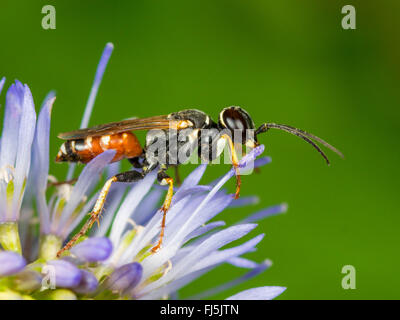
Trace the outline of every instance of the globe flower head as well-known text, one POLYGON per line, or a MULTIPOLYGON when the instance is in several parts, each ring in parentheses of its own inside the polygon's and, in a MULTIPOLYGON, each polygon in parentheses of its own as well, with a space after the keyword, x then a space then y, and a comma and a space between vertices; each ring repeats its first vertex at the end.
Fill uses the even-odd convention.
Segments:
MULTIPOLYGON (((241 283, 261 273, 272 264, 268 259, 258 264, 242 256, 253 251, 265 235, 259 234, 244 242, 239 240, 255 229, 257 221, 266 217, 286 210, 286 205, 280 205, 260 211, 229 227, 225 227, 225 222, 212 220, 227 207, 238 207, 257 201, 256 196, 235 200, 222 187, 236 173, 233 169, 216 181, 208 185, 199 184, 207 166, 203 164, 197 167, 175 191, 168 214, 163 245, 157 253, 150 251, 158 239, 162 214, 158 204, 164 192, 164 188, 155 184, 156 172, 150 173, 142 181, 132 184, 117 183, 111 188, 100 225, 58 259, 55 254, 73 234, 74 230, 86 219, 97 197, 102 180, 115 174, 119 169, 119 163, 110 163, 116 151, 109 150, 96 157, 84 167, 75 184, 59 182, 49 174, 49 135, 51 110, 56 96, 51 92, 44 100, 37 121, 32 96, 28 86, 17 81, 8 89, 0 155, 1 172, 0 179, 0 243, 3 249, 0 253, 0 299, 176 299, 178 290, 221 264, 228 264, 248 271, 241 277, 199 293, 191 298, 200 299, 214 295, 241 283), (34 231, 38 227, 40 231, 38 237, 34 231)), ((82 122, 81 127, 87 126, 100 83, 113 46, 108 43, 101 59, 82 122)), ((234 296, 229 299, 272 299, 284 291, 284 287, 262 287, 247 290, 234 296)), ((271 160, 267 157, 255 159, 263 152, 264 146, 258 146, 240 160, 240 170, 247 170, 249 165, 262 166, 271 160)), ((74 178, 75 165, 70 165, 67 180, 74 178)), ((5 82, 3 78, 0 82, 0 93, 5 82)))

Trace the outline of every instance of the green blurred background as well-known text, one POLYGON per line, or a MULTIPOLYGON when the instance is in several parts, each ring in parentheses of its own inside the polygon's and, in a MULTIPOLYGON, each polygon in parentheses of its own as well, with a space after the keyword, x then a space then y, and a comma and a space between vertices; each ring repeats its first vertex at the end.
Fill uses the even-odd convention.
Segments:
MULTIPOLYGON (((230 209, 218 217, 233 223, 250 213, 273 204, 286 202, 290 205, 287 213, 263 221, 249 237, 261 232, 267 233, 257 251, 247 256, 257 261, 270 258, 274 263, 271 269, 250 281, 212 298, 223 298, 250 287, 266 285, 283 285, 289 289, 278 299, 400 299, 399 251, 399 157, 398 140, 400 125, 400 88, 399 1, 257 1, 253 0, 151 1, 40 1, 0 0, 0 76, 7 76, 8 84, 15 78, 29 84, 38 107, 49 89, 57 90, 57 100, 53 110, 51 152, 55 156, 60 143, 56 136, 57 132, 73 130, 79 126, 99 58, 106 42, 111 41, 116 45, 101 86, 90 125, 132 117, 163 114, 195 106, 215 117, 224 106, 239 105, 248 110, 258 124, 267 121, 290 124, 317 134, 342 150, 346 156, 345 161, 328 151, 333 164, 328 168, 317 153, 300 139, 279 131, 270 132, 260 138, 273 161, 260 172, 243 178, 242 195, 260 195, 260 203, 251 207, 230 209), (41 7, 50 3, 56 7, 56 30, 44 30, 41 26, 41 7), (343 30, 341 8, 347 4, 355 5, 357 15, 357 30, 343 30), (341 289, 342 267, 349 264, 357 268, 356 290, 341 289)), ((183 290, 184 297, 242 274, 242 270, 229 266, 222 266, 183 290)), ((225 172, 227 167, 217 166, 209 169, 203 182, 208 182, 225 172)), ((52 164, 51 171, 61 179, 65 174, 67 166, 52 164)), ((228 186, 233 193, 234 180, 228 186)), ((184 172, 194 169, 186 166, 184 172)))

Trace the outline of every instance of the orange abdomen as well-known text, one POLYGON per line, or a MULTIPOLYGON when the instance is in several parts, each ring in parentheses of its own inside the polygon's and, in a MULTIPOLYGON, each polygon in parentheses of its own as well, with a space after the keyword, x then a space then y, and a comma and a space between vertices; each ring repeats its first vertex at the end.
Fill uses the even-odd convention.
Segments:
POLYGON ((57 162, 65 161, 72 162, 78 162, 87 163, 98 155, 107 150, 115 150, 116 153, 112 161, 113 162, 119 161, 125 158, 131 158, 139 156, 142 154, 142 148, 138 139, 133 133, 129 132, 118 133, 118 134, 93 137, 86 137, 85 139, 69 140, 62 145, 56 159, 57 162))

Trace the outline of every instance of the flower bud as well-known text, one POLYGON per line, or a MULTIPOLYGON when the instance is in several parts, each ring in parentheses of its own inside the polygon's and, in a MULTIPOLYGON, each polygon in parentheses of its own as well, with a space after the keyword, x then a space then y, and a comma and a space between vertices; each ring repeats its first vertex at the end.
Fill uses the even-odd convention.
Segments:
POLYGON ((79 284, 74 290, 76 292, 82 294, 90 293, 95 291, 98 285, 98 281, 96 277, 90 272, 85 270, 82 270, 82 276, 81 280, 79 284))
POLYGON ((94 238, 90 238, 78 244, 71 249, 71 253, 79 258, 84 260, 88 262, 94 262, 106 260, 110 255, 112 251, 112 243, 108 238, 104 237, 96 237, 94 238))
POLYGON ((11 251, 2 251, 4 252, 0 252, 0 277, 3 276, 8 276, 19 272, 25 268, 26 262, 24 258, 19 254, 11 251))
POLYGON ((71 288, 75 287, 79 285, 82 277, 82 271, 71 263, 66 261, 59 260, 48 261, 46 269, 49 273, 50 280, 54 275, 55 279, 55 286, 58 287, 71 288))
POLYGON ((107 281, 107 287, 114 291, 118 291, 125 292, 134 288, 138 284, 141 279, 143 270, 141 264, 136 262, 132 263, 126 264, 118 268, 112 273, 107 281))

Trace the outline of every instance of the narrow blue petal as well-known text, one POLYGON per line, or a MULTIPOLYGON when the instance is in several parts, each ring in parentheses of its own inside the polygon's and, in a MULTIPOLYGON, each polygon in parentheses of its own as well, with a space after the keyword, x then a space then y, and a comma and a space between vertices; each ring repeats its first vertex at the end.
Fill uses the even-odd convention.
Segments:
POLYGON ((199 182, 205 171, 207 167, 207 164, 201 164, 194 170, 193 170, 183 182, 181 186, 179 188, 175 195, 179 197, 181 192, 183 192, 187 189, 191 188, 197 185, 199 182))
POLYGON ((191 266, 191 271, 195 271, 212 266, 214 266, 227 261, 231 258, 239 256, 246 253, 250 251, 263 239, 264 235, 260 234, 252 239, 238 246, 220 251, 216 251, 209 254, 206 259, 200 260, 192 267, 191 266))
POLYGON ((255 160, 254 165, 255 168, 263 166, 270 163, 272 161, 271 157, 267 156, 266 157, 262 157, 255 160))
POLYGON ((215 295, 232 288, 233 287, 241 284, 262 273, 271 266, 271 261, 267 260, 259 264, 256 264, 253 269, 244 275, 238 278, 223 284, 207 290, 201 293, 196 295, 189 298, 189 300, 196 300, 214 296, 215 295))
POLYGON ((127 195, 125 199, 117 213, 114 220, 112 229, 110 235, 111 240, 114 245, 118 244, 128 221, 133 212, 148 192, 153 184, 157 174, 155 171, 150 173, 142 180, 134 185, 127 195))
POLYGON ((21 115, 22 111, 23 91, 19 85, 16 83, 11 85, 7 92, 6 99, 3 129, 1 139, 0 166, 1 169, 7 165, 15 166, 15 162, 17 151, 17 145, 19 128, 21 115))
POLYGON ((81 173, 74 187, 69 200, 62 213, 61 221, 59 224, 58 229, 60 233, 64 226, 64 225, 83 198, 92 185, 98 181, 99 175, 105 167, 113 158, 115 154, 115 150, 107 150, 99 155, 88 163, 84 168, 81 173))
POLYGON ((96 277, 90 272, 85 270, 82 270, 82 277, 80 282, 78 286, 74 288, 74 291, 80 294, 86 294, 94 292, 97 289, 98 285, 98 281, 96 277))
POLYGON ((256 147, 243 157, 239 162, 239 167, 244 168, 250 165, 255 161, 257 157, 263 153, 264 149, 264 145, 261 145, 256 147))
MULTIPOLYGON (((74 219, 70 220, 63 226, 62 231, 63 232, 59 233, 55 232, 55 234, 59 235, 62 239, 66 239, 68 236, 79 223, 81 223, 83 218, 87 218, 88 212, 90 212, 99 196, 99 192, 95 194, 90 198, 86 202, 82 208, 80 208, 80 213, 74 216, 74 219)), ((53 232, 52 228, 50 232, 53 232)))
POLYGON ((225 226, 225 222, 223 221, 216 221, 203 226, 202 226, 196 229, 192 232, 185 238, 184 242, 186 242, 194 238, 202 235, 218 227, 225 226))
POLYGON ((189 283, 193 281, 212 269, 206 269, 195 272, 189 274, 177 279, 170 282, 164 286, 151 290, 146 290, 143 295, 137 298, 141 300, 152 300, 159 299, 167 295, 171 292, 175 292, 189 283))
POLYGON ((76 287, 80 284, 82 277, 82 271, 73 264, 67 261, 59 260, 53 260, 47 262, 47 266, 50 274, 54 274, 55 278, 55 284, 57 287, 70 288, 76 287))
POLYGON ((33 147, 32 169, 30 171, 30 179, 34 185, 34 189, 36 193, 36 198, 38 210, 40 217, 40 227, 42 233, 47 234, 50 229, 49 209, 46 202, 46 195, 47 181, 49 170, 49 140, 50 128, 51 112, 55 97, 53 92, 50 92, 47 96, 44 101, 38 118, 33 147))
POLYGON ((6 79, 4 76, 0 81, 0 95, 1 93, 6 79))
POLYGON ((230 258, 227 262, 232 265, 236 267, 248 269, 252 269, 257 267, 258 264, 255 262, 251 260, 246 259, 241 257, 232 257, 234 258, 230 258))
MULTIPOLYGON (((226 229, 220 231, 209 238, 196 247, 192 252, 188 254, 186 258, 173 268, 170 273, 167 274, 166 277, 171 277, 178 274, 192 271, 193 266, 199 261, 203 261, 204 262, 208 261, 210 253, 222 247, 227 244, 244 236, 256 227, 258 225, 252 224, 248 224, 246 225, 239 225, 230 227, 226 229)), ((144 263, 148 261, 145 260, 144 263)))
POLYGON ((196 193, 203 192, 211 191, 212 187, 204 185, 199 185, 188 188, 183 189, 185 190, 180 190, 179 188, 178 192, 174 195, 173 201, 176 202, 180 200, 189 195, 192 195, 196 193))
POLYGON ((119 291, 125 291, 132 290, 140 281, 142 277, 143 269, 140 263, 135 262, 133 263, 126 264, 116 269, 109 277, 106 282, 106 286, 112 290, 119 291))
POLYGON ((250 205, 258 204, 260 199, 259 198, 258 196, 250 196, 248 197, 241 197, 232 202, 229 207, 233 208, 245 206, 250 205))
POLYGON ((264 286, 266 287, 261 287, 249 289, 236 294, 226 299, 229 300, 271 300, 278 296, 286 290, 286 288, 284 287, 272 286, 264 286))
POLYGON ((90 93, 86 106, 83 118, 81 124, 80 128, 86 128, 88 125, 95 101, 98 91, 100 85, 107 65, 112 53, 114 47, 112 43, 107 43, 105 47, 99 62, 97 69, 92 87, 90 93))
POLYGON ((147 223, 155 213, 159 209, 161 205, 161 198, 164 192, 160 189, 154 189, 141 201, 131 217, 135 222, 137 224, 142 225, 146 225, 147 223))
MULTIPOLYGON (((104 49, 98 65, 94 80, 89 96, 84 113, 81 123, 80 128, 84 128, 88 127, 89 122, 92 112, 98 91, 100 85, 107 65, 112 52, 114 47, 112 43, 107 43, 104 49)), ((67 179, 68 180, 72 179, 75 167, 75 163, 71 163, 68 170, 67 179)))
POLYGON ((71 249, 71 253, 79 258, 89 262, 105 261, 110 255, 112 251, 112 243, 108 238, 104 237, 92 237, 78 244, 71 249))
POLYGON ((288 205, 285 203, 278 205, 267 208, 250 215, 238 223, 238 224, 247 223, 253 223, 261 220, 268 217, 282 213, 286 213, 288 205))
POLYGON ((14 192, 13 205, 13 214, 12 219, 15 220, 19 218, 19 212, 21 204, 21 192, 25 179, 27 179, 30 167, 31 159, 31 149, 34 137, 36 124, 36 113, 32 95, 28 86, 24 84, 24 92, 20 125, 18 136, 18 141, 15 170, 14 192))
POLYGON ((210 201, 205 208, 199 212, 195 211, 196 205, 193 209, 185 208, 186 210, 178 215, 167 227, 165 233, 165 245, 172 243, 181 244, 186 236, 194 230, 205 223, 211 219, 226 208, 233 201, 233 197, 230 195, 219 195, 210 201), (188 225, 187 221, 192 221, 188 225))
POLYGON ((22 256, 17 253, 9 251, 3 251, 1 252, 0 253, 0 277, 7 276, 18 273, 19 272, 24 269, 26 265, 26 261, 25 260, 22 256))

